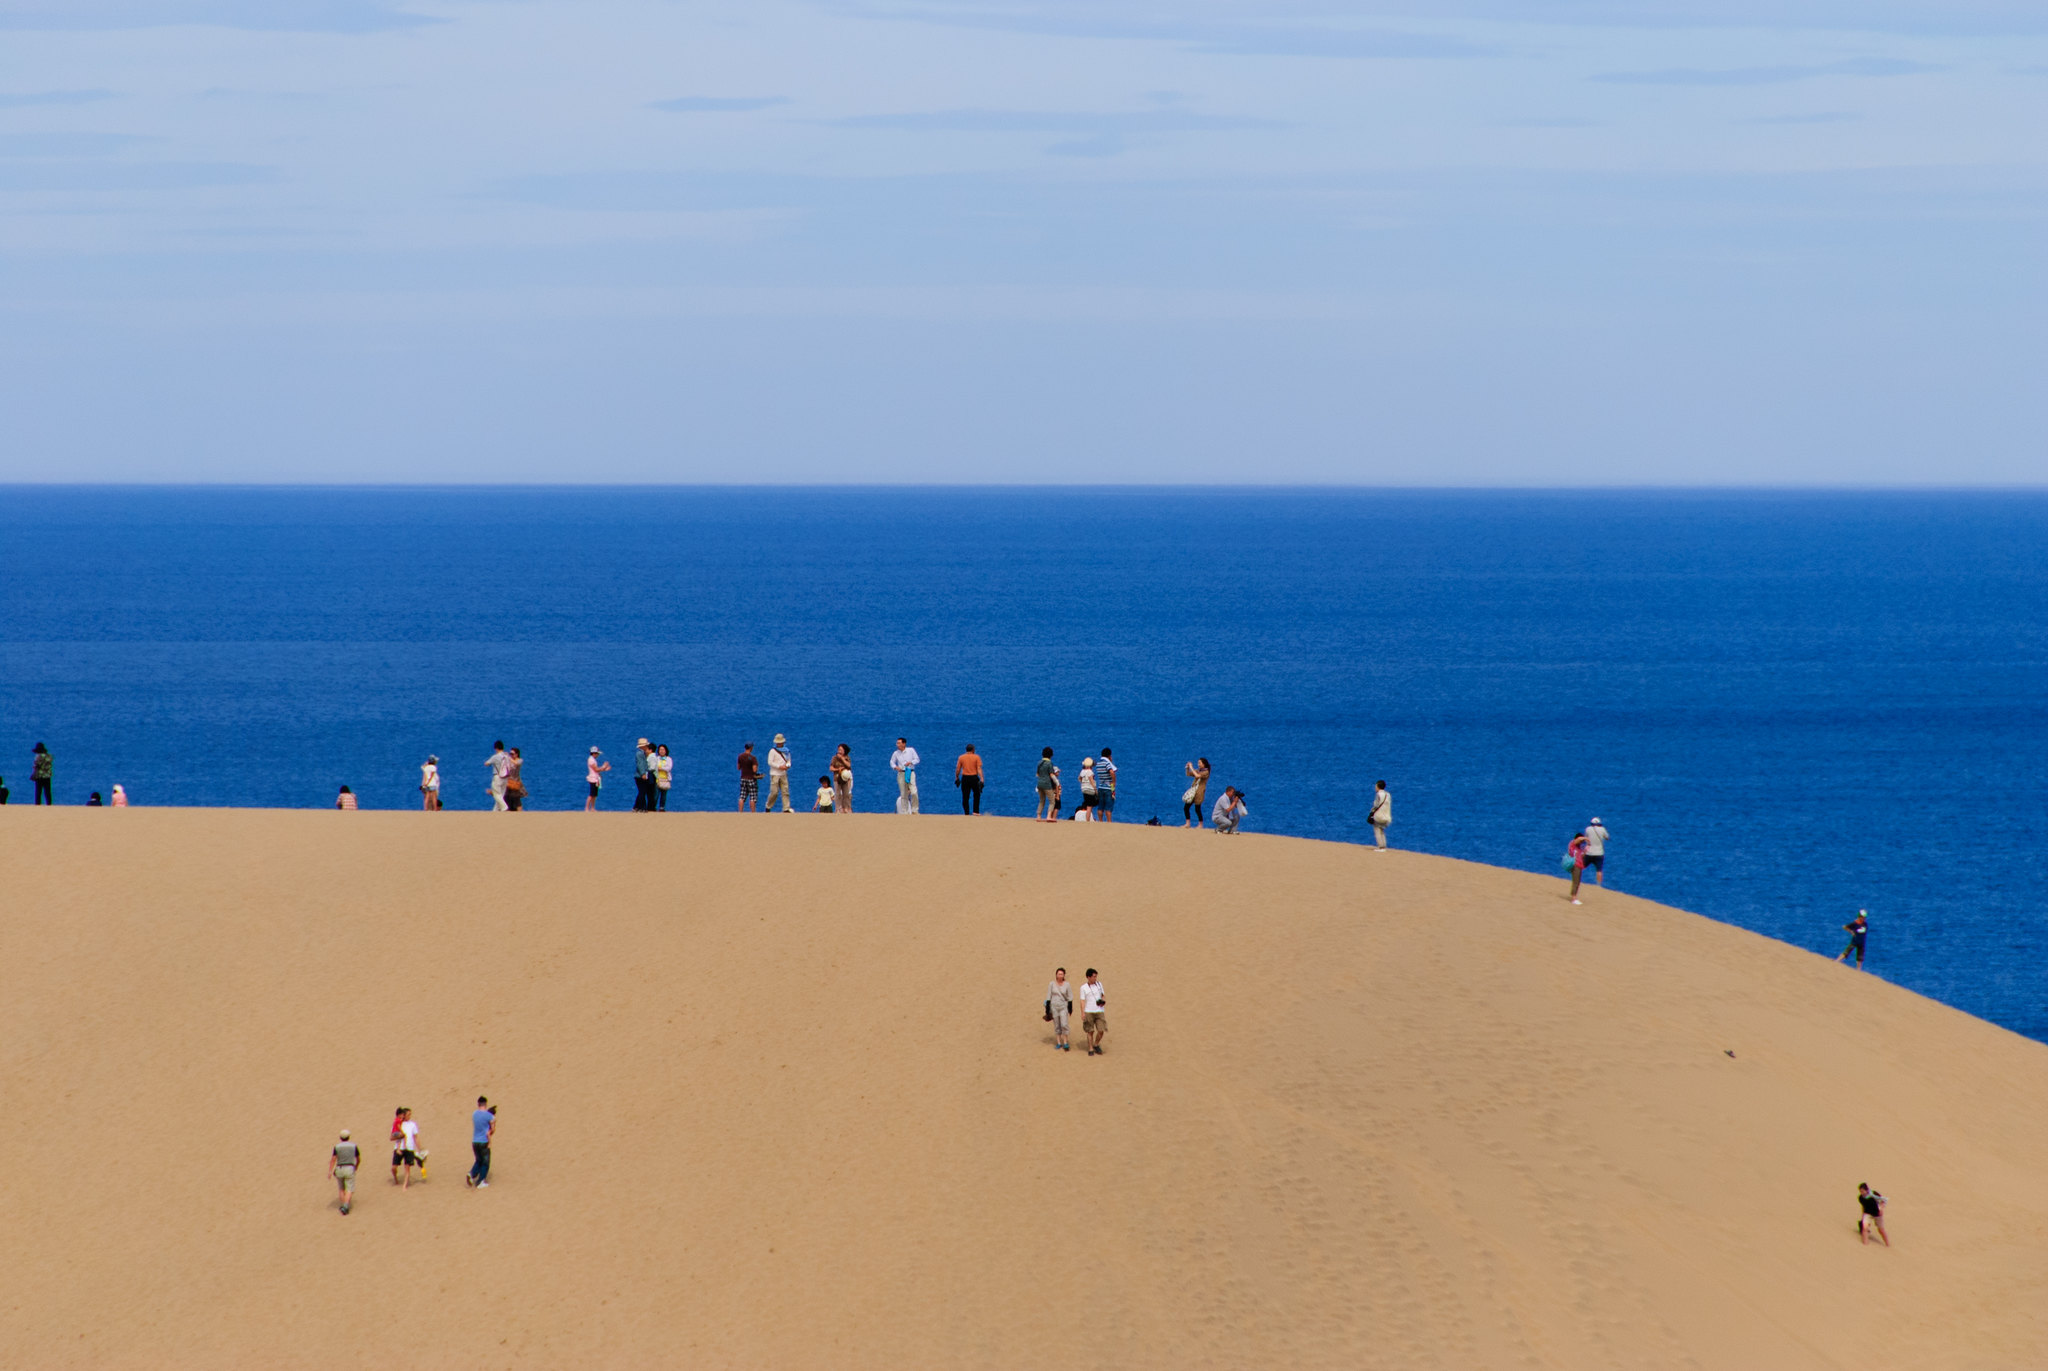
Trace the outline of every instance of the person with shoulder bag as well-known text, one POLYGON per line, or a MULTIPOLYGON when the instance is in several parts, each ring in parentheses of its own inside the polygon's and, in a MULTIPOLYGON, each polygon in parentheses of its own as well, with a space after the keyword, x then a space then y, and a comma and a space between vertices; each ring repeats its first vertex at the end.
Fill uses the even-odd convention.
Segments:
POLYGON ((1045 1020, 1054 1024, 1054 1045, 1056 1050, 1069 1051, 1068 1028, 1073 1005, 1073 991, 1064 966, 1056 969, 1045 1000, 1045 1020))

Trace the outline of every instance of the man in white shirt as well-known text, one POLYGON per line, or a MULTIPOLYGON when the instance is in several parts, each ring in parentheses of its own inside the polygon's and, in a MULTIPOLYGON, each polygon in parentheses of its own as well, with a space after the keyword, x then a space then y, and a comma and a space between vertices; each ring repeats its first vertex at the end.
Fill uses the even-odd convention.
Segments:
POLYGON ((790 795, 788 774, 791 766, 791 757, 783 734, 777 733, 768 754, 769 789, 766 801, 762 804, 762 812, 772 811, 778 792, 781 797, 785 813, 795 813, 790 795))
POLYGON ((1376 851, 1384 851, 1387 847, 1387 830, 1391 823, 1391 796, 1385 780, 1378 780, 1369 813, 1369 822, 1373 830, 1376 851))
POLYGON ((490 792, 493 798, 493 810, 497 812, 507 811, 508 807, 505 796, 511 763, 503 741, 494 741, 494 752, 487 763, 492 773, 490 792))
POLYGON ((1085 975, 1085 980, 1079 990, 1083 1013, 1082 1024, 1088 1044, 1087 1055, 1103 1055, 1101 1043, 1106 1031, 1106 994, 1095 969, 1089 968, 1085 975))
POLYGON ((898 737, 898 747, 891 757, 891 766, 896 772, 899 784, 898 813, 916 814, 920 811, 915 770, 920 760, 918 753, 909 746, 905 738, 898 737))
POLYGON ((424 1172, 424 1163, 419 1150, 419 1126, 412 1116, 413 1110, 405 1109, 400 1111, 399 1136, 394 1152, 394 1180, 398 1179, 397 1172, 402 1166, 403 1172, 402 1188, 409 1188, 414 1168, 419 1167, 424 1172))

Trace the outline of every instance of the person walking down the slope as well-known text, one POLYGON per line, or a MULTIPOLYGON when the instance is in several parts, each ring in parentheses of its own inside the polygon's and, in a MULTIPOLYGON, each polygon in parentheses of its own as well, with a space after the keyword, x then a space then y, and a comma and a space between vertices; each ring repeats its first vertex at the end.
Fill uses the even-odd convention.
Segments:
POLYGON ((1242 795, 1235 787, 1227 787, 1212 810, 1211 819, 1214 830, 1220 834, 1235 834, 1248 811, 1242 795))
POLYGON ((836 789, 829 774, 819 777, 814 807, 815 813, 832 813, 836 806, 836 789))
POLYGON ((850 756, 850 744, 840 743, 828 766, 833 779, 835 808, 838 813, 850 815, 853 811, 853 771, 850 756))
POLYGON ((489 790, 493 801, 492 812, 505 812, 508 808, 505 797, 510 769, 510 758, 502 740, 494 741, 494 751, 486 764, 492 774, 489 790))
POLYGON ((607 772, 612 768, 608 762, 600 762, 601 750, 593 745, 588 752, 586 775, 587 791, 585 812, 595 812, 602 783, 602 774, 607 772))
POLYGON ((956 761, 955 784, 959 788, 963 815, 979 815, 984 781, 983 761, 972 742, 965 744, 964 751, 956 761))
POLYGON ((474 1162, 466 1181, 472 1188, 488 1188, 488 1178, 491 1166, 491 1148, 494 1137, 497 1111, 485 1096, 480 1095, 472 1117, 474 1162))
POLYGON ((1568 846, 1563 863, 1569 868, 1571 876, 1570 899, 1574 905, 1582 904, 1579 894, 1585 865, 1587 840, 1584 832, 1576 833, 1568 846))
POLYGON ((1070 1051, 1069 1024, 1074 1002, 1073 986, 1068 981, 1066 968, 1058 967, 1048 987, 1046 1003, 1046 1018, 1054 1025, 1054 1045, 1057 1050, 1070 1051))
POLYGON ((779 793, 783 806, 783 813, 794 813, 789 783, 789 773, 792 763, 785 736, 777 732, 767 756, 769 783, 769 790, 761 812, 771 812, 779 793))
POLYGON ((1835 960, 1840 964, 1853 955, 1856 968, 1860 970, 1864 964, 1868 926, 1867 910, 1859 910, 1857 915, 1841 928, 1850 935, 1849 943, 1835 960))
POLYGON ((1885 1246, 1890 1246, 1882 1217, 1887 1203, 1886 1197, 1872 1189, 1867 1182, 1859 1184, 1858 1195, 1859 1208, 1858 1231, 1861 1242, 1867 1245, 1873 1230, 1885 1246))
POLYGON ((897 748, 892 754, 890 765, 895 772, 899 787, 898 813, 914 815, 920 812, 916 770, 921 760, 916 750, 909 745, 906 738, 898 737, 897 748))
POLYGON ((508 748, 509 768, 506 781, 505 796, 507 810, 515 812, 522 811, 527 792, 523 779, 523 756, 519 747, 508 748))
POLYGON ((1082 1025, 1088 1045, 1088 1055, 1103 1055, 1102 1040, 1106 1033, 1106 992, 1094 967, 1086 971, 1084 984, 1079 988, 1083 1013, 1082 1025))
POLYGON ((340 1201, 340 1213, 344 1216, 349 1214, 353 1204, 356 1171, 360 1160, 360 1148, 351 1141, 349 1129, 343 1129, 331 1152, 327 1176, 336 1182, 340 1201))
POLYGON ((339 810, 353 811, 358 808, 357 799, 347 784, 340 786, 337 798, 334 807, 339 810))
POLYGON ((760 767, 751 742, 745 742, 736 762, 739 778, 738 812, 747 812, 757 807, 760 767))
POLYGON ((437 756, 430 755, 426 762, 422 764, 420 787, 423 798, 423 810, 429 812, 441 809, 440 795, 441 783, 437 756))
POLYGON ((394 1185, 401 1182, 401 1168, 403 1172, 402 1188, 409 1189, 415 1166, 424 1173, 424 1164, 419 1148, 419 1126, 413 1118, 411 1108, 400 1107, 394 1120, 392 1136, 393 1151, 392 1164, 392 1178, 394 1185))
POLYGON ((1184 772, 1191 782, 1183 795, 1184 827, 1202 828, 1203 824, 1203 805, 1205 800, 1206 788, 1211 772, 1210 762, 1205 756, 1184 764, 1184 772))
POLYGON ((34 744, 32 760, 33 805, 54 805, 53 790, 53 756, 41 741, 34 744))
POLYGON ((666 744, 658 744, 653 761, 653 774, 658 810, 665 812, 673 782, 674 760, 666 744))
POLYGON ((1096 820, 1103 822, 1113 822, 1117 783, 1117 768, 1112 758, 1111 748, 1104 747, 1096 764, 1096 820))
POLYGON ((637 740, 634 767, 636 794, 634 812, 654 812, 654 790, 652 782, 652 764, 653 750, 648 738, 642 737, 637 740))
POLYGON ((1050 747, 1045 747, 1036 769, 1037 808, 1035 818, 1039 821, 1050 821, 1056 819, 1058 814, 1057 789, 1057 769, 1053 762, 1054 750, 1050 747))
POLYGON ((1604 844, 1610 835, 1598 816, 1593 816, 1585 833, 1587 843, 1585 864, 1593 870, 1596 883, 1604 888, 1604 844))
POLYGON ((1391 795, 1384 779, 1377 782, 1368 817, 1373 830, 1376 851, 1385 851, 1388 845, 1387 831, 1391 823, 1391 795))

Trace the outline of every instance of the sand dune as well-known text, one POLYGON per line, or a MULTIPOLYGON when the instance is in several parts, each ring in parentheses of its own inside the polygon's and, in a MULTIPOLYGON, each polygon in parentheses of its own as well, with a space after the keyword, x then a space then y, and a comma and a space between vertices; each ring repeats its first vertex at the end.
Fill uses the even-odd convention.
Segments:
POLYGON ((1432 858, 1265 837, 952 818, 31 810, 0 810, 0 1232, 0 1363, 11 1366, 1394 1367, 2029 1367, 2048 1363, 2048 1048, 1777 943, 1608 891, 1573 909, 1557 881, 1432 858), (1052 965, 1101 967, 1113 1007, 1108 1056, 1054 1053, 1038 1005, 1052 965), (384 1180, 384 1131, 397 1104, 414 1105, 436 1163, 431 1181, 402 1194, 384 1180), (481 1090, 503 1108, 493 1188, 465 1190, 467 1107, 481 1090), (358 1211, 340 1218, 322 1169, 342 1125, 369 1149, 358 1211), (1865 1178, 1892 1196, 1893 1250, 1857 1245, 1852 1193, 1865 1178))

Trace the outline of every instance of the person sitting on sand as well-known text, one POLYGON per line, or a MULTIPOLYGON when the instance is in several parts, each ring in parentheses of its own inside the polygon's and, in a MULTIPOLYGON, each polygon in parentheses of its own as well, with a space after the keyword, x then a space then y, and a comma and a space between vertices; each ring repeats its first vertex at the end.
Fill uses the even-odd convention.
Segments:
POLYGON ((352 1208, 355 1174, 361 1151, 350 1139, 350 1130, 342 1129, 338 1141, 331 1151, 327 1175, 337 1183, 340 1200, 340 1213, 346 1217, 352 1208))
POLYGON ((1885 1246, 1889 1247, 1889 1240, 1883 1223, 1883 1214, 1887 1198, 1875 1191, 1866 1183, 1860 1183, 1858 1194, 1860 1212, 1858 1223, 1859 1238, 1866 1246, 1872 1231, 1876 1233, 1885 1246))
POLYGON ((86 803, 88 807, 103 807, 103 800, 100 792, 92 791, 86 803))
POLYGON ((345 784, 340 786, 335 806, 338 810, 355 811, 358 807, 357 800, 350 787, 345 784))
POLYGON ((123 784, 117 783, 112 786, 111 799, 112 807, 122 808, 129 807, 129 800, 123 784))

